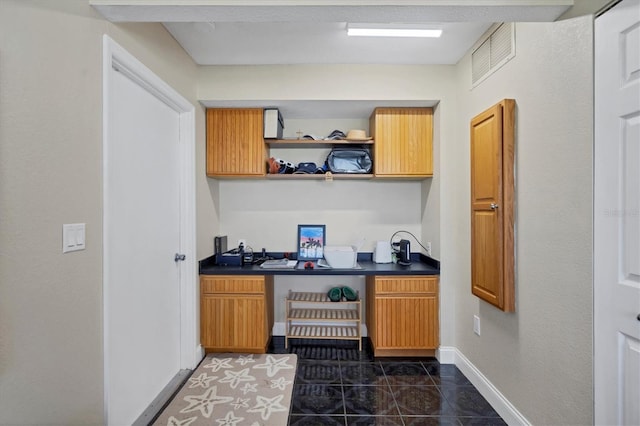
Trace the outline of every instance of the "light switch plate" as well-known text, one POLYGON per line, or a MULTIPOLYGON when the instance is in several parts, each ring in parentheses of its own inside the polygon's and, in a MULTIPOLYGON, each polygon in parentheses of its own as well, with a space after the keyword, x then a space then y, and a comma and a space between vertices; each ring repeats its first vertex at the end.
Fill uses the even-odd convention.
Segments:
POLYGON ((63 235, 62 242, 63 246, 62 249, 63 253, 75 251, 84 250, 85 248, 85 223, 76 223, 74 224, 63 224, 63 235))

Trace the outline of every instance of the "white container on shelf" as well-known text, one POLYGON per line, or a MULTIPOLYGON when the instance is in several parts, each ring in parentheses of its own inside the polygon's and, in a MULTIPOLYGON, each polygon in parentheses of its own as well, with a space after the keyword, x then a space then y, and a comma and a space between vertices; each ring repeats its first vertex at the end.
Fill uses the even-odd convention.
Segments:
POLYGON ((324 246, 324 257, 331 268, 338 269, 351 269, 357 267, 357 246, 324 246))

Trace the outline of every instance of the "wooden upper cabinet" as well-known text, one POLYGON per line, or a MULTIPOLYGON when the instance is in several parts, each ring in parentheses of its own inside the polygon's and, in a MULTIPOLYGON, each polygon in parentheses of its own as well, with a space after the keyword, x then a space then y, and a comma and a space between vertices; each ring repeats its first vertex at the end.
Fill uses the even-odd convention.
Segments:
POLYGON ((374 174, 379 177, 429 177, 433 175, 433 158, 432 147, 433 129, 433 108, 417 107, 381 108, 375 109, 370 118, 370 131, 374 139, 374 174))
POLYGON ((226 108, 207 109, 206 120, 206 133, 207 143, 206 164, 207 176, 214 177, 248 177, 252 176, 261 177, 266 175, 266 150, 263 137, 263 110, 259 108, 246 108, 242 109, 226 108))
POLYGON ((514 120, 515 101, 511 99, 505 99, 472 119, 470 128, 471 184, 471 257, 472 293, 478 297, 506 312, 513 312, 515 308, 514 241, 514 120))

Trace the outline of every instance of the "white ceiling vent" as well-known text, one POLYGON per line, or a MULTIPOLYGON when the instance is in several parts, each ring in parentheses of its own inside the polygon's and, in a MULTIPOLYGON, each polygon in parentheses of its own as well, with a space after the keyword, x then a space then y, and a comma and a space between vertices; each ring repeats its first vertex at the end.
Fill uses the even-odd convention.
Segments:
POLYGON ((515 56, 515 27, 513 23, 503 23, 493 27, 487 32, 488 36, 479 42, 479 46, 472 52, 472 87, 476 86, 507 62, 515 56))

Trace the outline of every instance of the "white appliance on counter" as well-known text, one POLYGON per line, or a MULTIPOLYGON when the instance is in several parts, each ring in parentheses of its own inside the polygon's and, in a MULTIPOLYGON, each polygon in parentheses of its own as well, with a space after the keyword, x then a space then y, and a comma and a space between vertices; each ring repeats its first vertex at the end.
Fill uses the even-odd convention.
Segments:
POLYGON ((378 263, 392 263, 391 246, 389 241, 377 241, 373 254, 373 262, 378 263))

